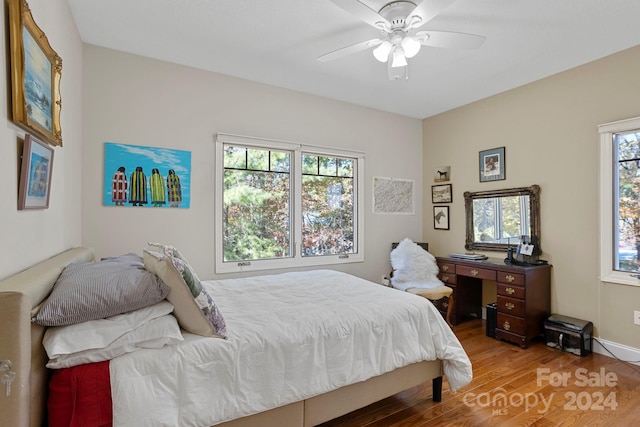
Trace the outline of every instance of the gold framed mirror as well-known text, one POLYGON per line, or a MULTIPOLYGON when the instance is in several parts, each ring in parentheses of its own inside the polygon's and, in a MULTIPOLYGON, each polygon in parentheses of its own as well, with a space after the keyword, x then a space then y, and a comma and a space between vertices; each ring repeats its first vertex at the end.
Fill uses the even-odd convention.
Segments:
POLYGON ((465 249, 470 250, 506 251, 509 246, 514 247, 518 245, 522 236, 528 236, 535 245, 537 254, 543 253, 540 247, 540 187, 536 185, 525 187, 464 193, 466 220, 466 236, 465 249))

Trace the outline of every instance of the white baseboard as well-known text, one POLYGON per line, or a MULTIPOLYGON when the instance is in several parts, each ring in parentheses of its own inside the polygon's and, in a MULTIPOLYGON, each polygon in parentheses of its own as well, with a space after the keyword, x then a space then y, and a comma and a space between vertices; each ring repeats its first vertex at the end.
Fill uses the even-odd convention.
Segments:
POLYGON ((620 360, 625 361, 640 366, 640 349, 635 348, 598 338, 593 340, 593 352, 610 357, 614 357, 620 360))

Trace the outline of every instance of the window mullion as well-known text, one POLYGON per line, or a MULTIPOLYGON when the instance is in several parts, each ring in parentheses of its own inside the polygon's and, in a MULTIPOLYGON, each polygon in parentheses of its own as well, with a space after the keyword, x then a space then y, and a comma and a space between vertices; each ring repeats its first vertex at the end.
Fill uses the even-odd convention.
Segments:
POLYGON ((302 149, 296 149, 293 154, 292 165, 291 164, 292 174, 291 179, 292 183, 291 202, 291 213, 290 217, 292 234, 291 239, 293 243, 293 259, 297 261, 301 261, 302 235, 302 149))

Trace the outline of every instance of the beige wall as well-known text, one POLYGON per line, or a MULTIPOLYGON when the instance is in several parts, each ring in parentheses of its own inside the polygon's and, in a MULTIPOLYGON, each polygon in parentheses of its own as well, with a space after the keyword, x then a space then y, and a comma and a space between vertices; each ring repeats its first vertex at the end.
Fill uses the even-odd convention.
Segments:
MULTIPOLYGON (((598 217, 598 164, 599 142, 597 125, 622 119, 640 116, 640 46, 428 119, 423 121, 425 182, 424 189, 424 239, 429 241, 435 254, 442 255, 463 251, 465 238, 463 192, 536 185, 541 185, 541 216, 543 257, 552 263, 552 311, 566 315, 593 321, 601 338, 640 349, 640 326, 633 325, 633 310, 640 310, 640 287, 606 284, 599 281, 598 217), (452 207, 450 231, 433 230, 430 190, 432 170, 439 165, 451 165, 454 200, 452 207), (480 183, 478 176, 478 151, 506 146, 506 181, 480 183)), ((486 254, 502 257, 506 254, 493 252, 486 254)))
MULTIPOLYGON (((18 139, 23 139, 25 132, 12 123, 9 102, 1 102, 0 135, 2 150, 0 157, 0 169, 3 173, 0 182, 0 278, 6 277, 67 248, 81 244, 81 180, 82 160, 81 156, 82 108, 81 86, 82 82, 82 45, 66 0, 30 0, 29 5, 36 23, 45 32, 52 47, 63 60, 61 91, 63 103, 61 113, 61 124, 64 147, 55 147, 50 205, 47 210, 17 210, 19 166, 21 153, 18 149, 18 139)), ((7 100, 12 96, 7 78, 7 83, 0 86, 0 98, 7 100)), ((3 30, 0 34, 3 46, 8 46, 6 18, 0 24, 3 30)), ((0 55, 1 70, 8 70, 7 55, 0 55)), ((7 14, 7 1, 4 1, 4 9, 7 14)))
POLYGON ((419 239, 422 234, 422 124, 420 120, 395 115, 212 73, 85 44, 84 49, 84 162, 87 166, 83 173, 83 243, 95 248, 99 257, 133 251, 140 252, 147 241, 166 242, 180 248, 202 278, 214 278, 214 135, 219 132, 346 148, 365 152, 365 263, 348 264, 342 269, 380 283, 381 274, 388 274, 390 243, 404 237, 419 239), (111 142, 188 150, 192 152, 191 208, 176 210, 102 206, 104 142, 111 142), (371 184, 374 176, 411 179, 416 181, 416 214, 411 216, 384 216, 372 214, 371 184))

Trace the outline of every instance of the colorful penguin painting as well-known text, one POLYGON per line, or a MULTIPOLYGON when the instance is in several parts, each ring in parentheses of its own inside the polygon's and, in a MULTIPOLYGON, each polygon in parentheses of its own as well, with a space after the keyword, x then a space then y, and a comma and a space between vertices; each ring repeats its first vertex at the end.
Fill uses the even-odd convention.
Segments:
POLYGON ((157 211, 173 208, 184 209, 190 208, 191 194, 191 152, 182 150, 147 146, 123 144, 106 142, 104 159, 103 202, 105 206, 130 207, 140 207, 153 208, 157 211))
POLYGON ((147 181, 146 176, 141 166, 137 166, 135 171, 131 174, 130 181, 130 187, 129 202, 134 206, 142 206, 148 203, 147 194, 147 181))
POLYGON ((168 170, 167 183, 167 192, 169 204, 172 207, 178 207, 182 201, 182 190, 181 186, 180 179, 173 169, 168 170))
POLYGON ((124 166, 120 166, 113 176, 112 181, 112 200, 116 206, 124 206, 124 204, 127 200, 128 181, 126 175, 126 170, 124 166))
POLYGON ((152 174, 149 180, 149 183, 151 195, 151 202, 154 207, 160 207, 165 204, 165 191, 164 193, 165 185, 164 178, 160 173, 158 168, 152 168, 152 174))

